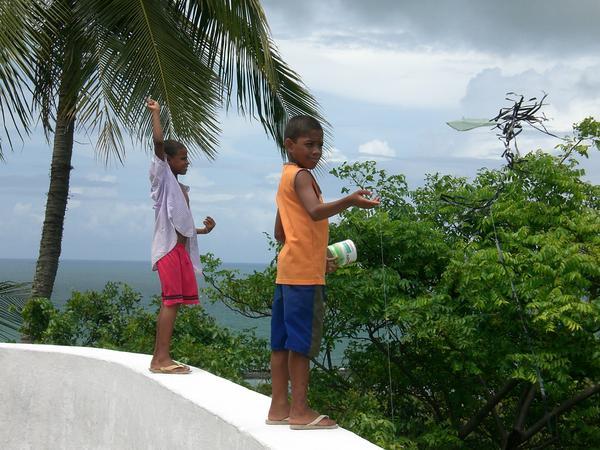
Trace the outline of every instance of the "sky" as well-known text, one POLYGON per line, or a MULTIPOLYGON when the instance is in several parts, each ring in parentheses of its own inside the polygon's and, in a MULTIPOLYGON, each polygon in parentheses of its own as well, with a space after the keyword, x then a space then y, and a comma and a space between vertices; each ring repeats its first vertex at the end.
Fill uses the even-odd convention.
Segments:
MULTIPOLYGON (((505 97, 508 91, 539 98, 547 92, 547 128, 562 137, 570 132, 573 124, 590 115, 600 119, 600 29, 596 23, 600 13, 600 2, 593 0, 564 1, 552 0, 458 0, 454 1, 342 0, 264 0, 263 4, 276 45, 284 59, 300 76, 316 98, 333 130, 326 167, 334 167, 346 161, 373 159, 390 174, 404 173, 411 188, 421 186, 428 172, 474 177, 480 167, 501 167, 502 145, 493 132, 485 129, 457 133, 445 123, 463 117, 493 118, 501 107, 510 106, 505 97)), ((180 181, 190 186, 191 207, 198 227, 208 214, 218 222, 212 234, 199 236, 200 253, 211 252, 225 262, 269 262, 272 257, 264 232, 272 234, 275 212, 274 200, 282 162, 276 145, 258 124, 231 111, 221 113, 222 131, 218 156, 213 162, 202 156, 193 157, 191 169, 180 181)), ((123 166, 114 162, 106 165, 95 157, 93 138, 78 135, 74 150, 69 203, 66 215, 61 258, 93 260, 149 260, 154 218, 149 192, 148 169, 152 149, 129 149, 123 166)), ((0 258, 37 258, 48 185, 51 148, 39 129, 5 154, 5 162, 0 162, 0 258)), ((553 150, 557 140, 526 130, 519 139, 520 150, 553 150)), ((341 183, 325 170, 317 175, 326 201, 340 197, 341 183)), ((600 152, 594 152, 583 164, 588 181, 600 183, 600 152)))

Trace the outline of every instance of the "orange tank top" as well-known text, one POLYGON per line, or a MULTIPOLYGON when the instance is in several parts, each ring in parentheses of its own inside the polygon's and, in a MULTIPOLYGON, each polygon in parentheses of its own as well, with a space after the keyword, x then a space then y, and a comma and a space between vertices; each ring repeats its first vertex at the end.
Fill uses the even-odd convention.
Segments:
MULTIPOLYGON (((292 163, 284 164, 281 179, 277 193, 276 201, 285 236, 285 242, 278 256, 276 284, 305 285, 325 285, 326 255, 328 241, 328 219, 314 221, 305 209, 296 193, 294 185, 297 173, 302 170, 306 170, 292 163)), ((320 189, 313 176, 313 188, 321 203, 322 199, 320 189)))

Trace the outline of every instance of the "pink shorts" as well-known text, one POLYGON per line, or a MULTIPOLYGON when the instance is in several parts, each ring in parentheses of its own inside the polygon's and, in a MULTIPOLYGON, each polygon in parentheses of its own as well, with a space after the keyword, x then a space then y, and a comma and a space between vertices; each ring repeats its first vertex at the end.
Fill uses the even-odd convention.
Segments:
POLYGON ((193 266, 190 257, 183 244, 178 243, 171 251, 156 262, 162 290, 162 301, 165 306, 172 306, 178 304, 199 304, 198 288, 193 266))

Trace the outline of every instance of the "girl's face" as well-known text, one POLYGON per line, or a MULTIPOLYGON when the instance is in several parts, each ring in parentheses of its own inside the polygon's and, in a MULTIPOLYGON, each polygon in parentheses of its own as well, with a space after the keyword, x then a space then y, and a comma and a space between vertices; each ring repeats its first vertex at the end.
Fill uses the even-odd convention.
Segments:
POLYGON ((187 149, 183 148, 178 150, 175 156, 167 156, 167 161, 174 175, 184 175, 187 171, 189 165, 188 154, 187 149))

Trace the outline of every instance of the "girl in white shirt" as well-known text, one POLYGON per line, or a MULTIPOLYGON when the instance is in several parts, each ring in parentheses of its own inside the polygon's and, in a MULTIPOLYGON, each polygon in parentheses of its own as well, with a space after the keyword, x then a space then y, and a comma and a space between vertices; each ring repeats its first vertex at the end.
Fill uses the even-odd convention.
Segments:
POLYGON ((190 368, 171 359, 170 354, 170 341, 178 309, 181 304, 199 304, 196 274, 201 274, 200 263, 196 235, 209 233, 217 223, 209 216, 204 219, 204 228, 196 228, 189 206, 189 187, 178 182, 177 176, 186 174, 189 163, 187 149, 180 142, 172 140, 164 140, 160 117, 160 105, 152 99, 148 99, 147 106, 151 112, 155 155, 150 168, 151 196, 155 203, 155 227, 152 245, 152 269, 158 271, 162 290, 162 305, 158 315, 155 347, 149 370, 156 373, 181 374, 190 373, 190 368))

